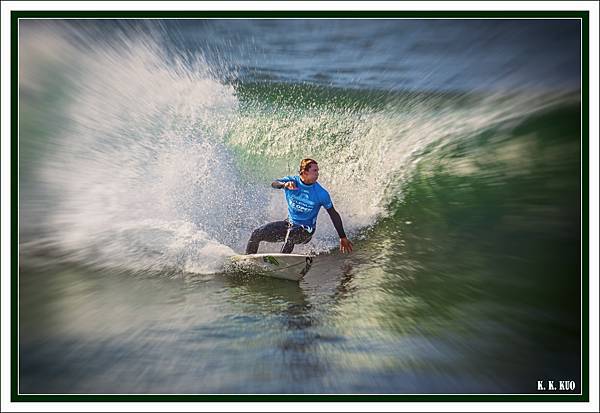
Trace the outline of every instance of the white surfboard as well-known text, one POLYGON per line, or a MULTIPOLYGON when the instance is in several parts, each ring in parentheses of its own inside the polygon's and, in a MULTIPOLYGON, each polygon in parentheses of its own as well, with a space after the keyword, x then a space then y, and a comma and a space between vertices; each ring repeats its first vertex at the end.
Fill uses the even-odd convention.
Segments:
POLYGON ((239 255, 230 257, 228 265, 230 269, 244 272, 255 273, 275 278, 297 281, 303 278, 310 269, 313 262, 313 257, 308 255, 296 254, 270 253, 272 254, 261 254, 239 255))

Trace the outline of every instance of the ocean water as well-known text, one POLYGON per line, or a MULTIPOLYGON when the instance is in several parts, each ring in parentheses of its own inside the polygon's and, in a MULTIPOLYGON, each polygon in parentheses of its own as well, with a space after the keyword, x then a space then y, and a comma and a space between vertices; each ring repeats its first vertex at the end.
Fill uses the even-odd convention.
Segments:
MULTIPOLYGON (((20 20, 19 36, 19 392, 33 394, 537 394, 537 380, 573 380, 581 391, 581 163, 580 24, 578 20, 509 20, 385 19, 381 20, 273 19, 251 20, 20 20), (296 172, 299 161, 307 156, 320 161, 320 183, 328 189, 355 249, 349 256, 337 252, 337 235, 326 213, 321 213, 315 238, 293 252, 317 254, 313 268, 299 284, 224 272, 226 258, 243 251, 250 232, 259 225, 287 216, 282 192, 270 189, 271 180, 296 172)), ((281 245, 262 243, 259 252, 278 251, 281 245)))

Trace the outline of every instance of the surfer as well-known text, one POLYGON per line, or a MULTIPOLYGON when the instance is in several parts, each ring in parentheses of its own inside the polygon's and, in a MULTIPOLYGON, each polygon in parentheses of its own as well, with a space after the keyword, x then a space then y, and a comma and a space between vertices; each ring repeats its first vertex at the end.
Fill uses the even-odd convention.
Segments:
POLYGON ((275 242, 284 242, 280 252, 290 254, 296 244, 304 244, 310 241, 315 232, 317 216, 322 205, 328 212, 340 239, 340 251, 344 253, 352 253, 352 243, 346 236, 339 213, 334 208, 329 193, 317 182, 319 173, 318 163, 314 160, 308 158, 302 160, 300 164, 299 175, 287 176, 273 182, 271 186, 276 189, 284 189, 288 208, 288 218, 282 221, 271 222, 253 231, 246 247, 246 254, 257 254, 260 241, 275 242))

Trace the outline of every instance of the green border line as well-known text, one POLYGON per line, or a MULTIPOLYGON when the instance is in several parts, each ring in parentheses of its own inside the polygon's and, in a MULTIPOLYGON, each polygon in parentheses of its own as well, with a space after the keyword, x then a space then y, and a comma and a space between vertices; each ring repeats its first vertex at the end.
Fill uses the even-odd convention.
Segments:
POLYGON ((498 18, 582 18, 584 13, 587 17, 588 12, 578 11, 444 11, 75 11, 12 11, 20 18, 154 18, 158 19, 181 18, 313 18, 362 18, 366 19, 373 18, 446 18, 450 19, 491 17, 498 18))
POLYGON ((85 395, 78 394, 70 395, 64 395, 20 395, 16 401, 25 402, 552 402, 579 402, 583 401, 579 395, 543 395, 537 396, 521 395, 475 395, 471 396, 459 395, 387 395, 362 395, 322 394, 316 395, 288 394, 290 395, 277 394, 271 395, 267 394, 261 395, 254 394, 244 395, 168 395, 85 395), (556 400, 547 400, 553 396, 556 400))
POLYGON ((589 13, 585 13, 585 18, 582 18, 582 39, 581 48, 582 52, 581 67, 582 74, 581 83, 581 120, 582 124, 581 133, 582 139, 581 143, 582 175, 581 187, 582 191, 581 204, 582 223, 581 240, 581 261, 581 328, 582 352, 581 357, 582 367, 581 371, 582 381, 582 397, 585 401, 589 401, 589 305, 590 298, 589 285, 589 172, 589 13))
POLYGON ((18 204, 19 200, 18 189, 18 164, 19 160, 18 153, 18 79, 18 20, 14 13, 11 13, 11 147, 11 242, 11 400, 18 400, 20 396, 18 394, 18 365, 17 361, 18 353, 18 268, 18 204))
POLYGON ((589 402, 589 90, 589 10, 577 11, 16 11, 12 10, 11 16, 11 232, 11 401, 16 402, 511 402, 589 402), (443 394, 418 395, 412 394, 317 394, 258 394, 186 395, 164 394, 156 395, 122 394, 91 395, 75 394, 35 394, 26 395, 18 393, 18 198, 18 69, 18 22, 19 18, 133 18, 153 18, 160 19, 179 18, 353 18, 446 18, 450 19, 471 18, 577 18, 582 20, 581 100, 582 194, 582 230, 581 273, 582 315, 581 394, 509 394, 466 394, 455 395, 443 394))

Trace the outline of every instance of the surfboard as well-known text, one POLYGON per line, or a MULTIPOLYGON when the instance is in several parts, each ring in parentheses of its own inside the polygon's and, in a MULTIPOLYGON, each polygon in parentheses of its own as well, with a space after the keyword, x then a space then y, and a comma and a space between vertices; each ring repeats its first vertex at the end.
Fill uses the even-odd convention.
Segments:
POLYGON ((294 281, 298 281, 302 279, 311 268, 313 261, 313 257, 308 255, 296 254, 270 253, 272 254, 261 254, 239 255, 233 256, 229 258, 229 269, 250 273, 254 273, 270 277, 294 281))

